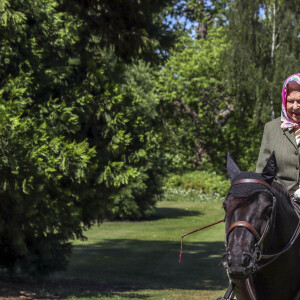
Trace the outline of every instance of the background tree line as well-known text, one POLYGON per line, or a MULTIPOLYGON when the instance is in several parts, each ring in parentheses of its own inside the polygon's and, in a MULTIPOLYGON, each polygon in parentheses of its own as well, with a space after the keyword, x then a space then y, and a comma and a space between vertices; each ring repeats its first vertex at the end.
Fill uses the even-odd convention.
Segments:
POLYGON ((198 168, 224 173, 226 152, 230 151, 243 169, 254 169, 264 123, 280 114, 280 92, 283 81, 288 75, 298 72, 299 26, 299 9, 296 1, 198 0, 175 1, 169 0, 118 1, 114 0, 3 0, 0 5, 0 215, 0 265, 10 271, 21 271, 31 274, 45 274, 65 267, 71 249, 70 240, 77 238, 84 239, 84 230, 95 222, 110 218, 139 218, 147 216, 162 192, 162 179, 169 171, 198 168))

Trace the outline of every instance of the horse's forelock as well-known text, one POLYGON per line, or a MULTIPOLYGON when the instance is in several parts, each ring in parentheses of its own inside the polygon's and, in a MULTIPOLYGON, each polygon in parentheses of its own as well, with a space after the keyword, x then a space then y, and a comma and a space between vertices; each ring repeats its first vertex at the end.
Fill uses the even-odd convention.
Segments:
POLYGON ((227 211, 225 212, 229 213, 239 207, 250 205, 252 203, 256 200, 259 193, 255 193, 250 195, 246 197, 236 197, 229 193, 224 202, 223 203, 223 208, 227 211))

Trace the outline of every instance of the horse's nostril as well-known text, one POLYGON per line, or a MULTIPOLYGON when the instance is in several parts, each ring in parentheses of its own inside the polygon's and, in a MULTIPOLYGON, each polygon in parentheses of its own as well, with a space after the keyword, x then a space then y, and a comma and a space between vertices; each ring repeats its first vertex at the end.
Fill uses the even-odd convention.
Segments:
POLYGON ((251 263, 251 260, 252 256, 250 254, 243 252, 243 256, 242 263, 244 267, 248 267, 251 263))
POLYGON ((227 269, 231 264, 231 257, 229 253, 227 252, 223 254, 223 264, 227 269))
POLYGON ((229 255, 227 260, 228 264, 228 266, 231 266, 232 264, 232 260, 230 255, 229 255))
POLYGON ((230 254, 227 252, 225 253, 224 253, 222 257, 223 259, 223 261, 227 261, 230 254))

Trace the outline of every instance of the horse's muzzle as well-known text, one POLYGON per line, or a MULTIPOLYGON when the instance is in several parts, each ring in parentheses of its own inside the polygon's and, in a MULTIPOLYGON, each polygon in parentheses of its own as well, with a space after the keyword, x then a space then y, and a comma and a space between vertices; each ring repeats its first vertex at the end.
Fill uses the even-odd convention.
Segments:
POLYGON ((254 260, 252 255, 249 253, 243 252, 239 254, 229 252, 228 250, 223 256, 223 265, 224 267, 228 272, 231 278, 242 279, 248 278, 253 268, 253 264, 254 260))

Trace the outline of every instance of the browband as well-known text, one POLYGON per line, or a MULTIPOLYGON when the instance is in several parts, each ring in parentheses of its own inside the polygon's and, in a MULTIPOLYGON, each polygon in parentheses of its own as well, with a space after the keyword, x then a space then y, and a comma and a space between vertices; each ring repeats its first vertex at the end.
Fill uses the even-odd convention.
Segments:
POLYGON ((242 180, 238 180, 232 183, 231 186, 238 185, 236 184, 249 183, 254 183, 261 184, 269 188, 270 190, 271 188, 271 186, 266 182, 261 180, 253 179, 240 179, 242 180))

